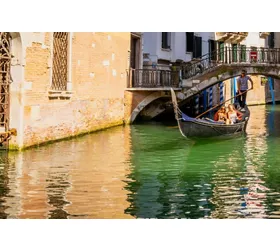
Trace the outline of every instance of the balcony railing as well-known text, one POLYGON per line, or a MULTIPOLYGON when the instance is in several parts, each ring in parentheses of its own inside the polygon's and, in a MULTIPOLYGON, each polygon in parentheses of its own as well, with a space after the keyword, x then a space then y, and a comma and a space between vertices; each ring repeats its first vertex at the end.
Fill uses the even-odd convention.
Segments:
POLYGON ((129 74, 128 72, 129 77, 128 88, 152 88, 171 87, 175 87, 173 88, 179 87, 180 81, 180 75, 179 71, 154 70, 146 69, 130 69, 129 74))
POLYGON ((197 61, 193 63, 190 63, 182 68, 182 78, 187 79, 195 76, 199 74, 207 73, 217 66, 222 65, 245 64, 280 64, 280 48, 272 48, 274 49, 266 48, 245 48, 247 47, 229 48, 225 47, 225 48, 205 55, 197 61))

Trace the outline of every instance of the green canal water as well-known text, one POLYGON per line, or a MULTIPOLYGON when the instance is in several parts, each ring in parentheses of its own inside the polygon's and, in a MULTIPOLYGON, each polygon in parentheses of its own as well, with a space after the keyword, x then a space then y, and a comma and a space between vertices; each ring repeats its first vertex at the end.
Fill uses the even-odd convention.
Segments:
POLYGON ((0 218, 166 218, 280 218, 280 106, 253 106, 251 110, 251 116, 246 136, 225 141, 190 141, 182 137, 175 124, 153 123, 114 128, 71 140, 64 141, 18 153, 0 152, 0 218))

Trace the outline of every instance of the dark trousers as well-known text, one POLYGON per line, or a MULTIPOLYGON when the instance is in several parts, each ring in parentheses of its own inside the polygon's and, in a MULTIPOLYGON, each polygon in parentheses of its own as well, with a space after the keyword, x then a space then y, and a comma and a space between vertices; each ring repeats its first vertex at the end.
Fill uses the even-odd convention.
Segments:
POLYGON ((236 98, 238 98, 238 101, 241 107, 244 108, 246 103, 246 100, 247 92, 244 92, 247 90, 241 90, 241 92, 242 94, 236 98))

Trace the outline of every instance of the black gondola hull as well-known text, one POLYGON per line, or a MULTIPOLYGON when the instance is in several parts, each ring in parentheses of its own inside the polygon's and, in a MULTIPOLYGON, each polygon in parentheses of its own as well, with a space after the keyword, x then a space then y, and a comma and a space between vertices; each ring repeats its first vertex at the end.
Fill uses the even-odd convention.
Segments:
POLYGON ((212 120, 208 120, 192 118, 183 113, 178 107, 177 100, 175 93, 173 89, 171 89, 172 102, 173 102, 175 117, 178 123, 179 128, 181 133, 184 137, 193 138, 213 138, 217 137, 222 138, 229 138, 241 135, 246 133, 247 124, 250 117, 250 111, 246 105, 243 114, 242 119, 240 122, 230 125, 223 124, 219 122, 216 122, 212 120))
POLYGON ((244 134, 246 131, 247 121, 242 122, 232 125, 223 125, 209 124, 201 123, 198 121, 187 121, 179 120, 178 123, 180 131, 181 132, 183 136, 190 138, 200 138, 219 137, 223 137, 228 138, 234 136, 238 136, 244 134))

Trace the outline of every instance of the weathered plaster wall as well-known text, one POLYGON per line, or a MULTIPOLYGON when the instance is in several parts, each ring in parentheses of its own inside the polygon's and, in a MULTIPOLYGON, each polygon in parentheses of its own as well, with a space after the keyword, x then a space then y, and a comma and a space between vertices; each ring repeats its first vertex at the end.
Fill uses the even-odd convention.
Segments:
POLYGON ((25 147, 78 134, 96 130, 123 123, 124 115, 124 90, 126 86, 126 71, 128 68, 128 51, 130 47, 130 33, 74 33, 72 42, 72 88, 73 92, 72 96, 69 100, 53 99, 49 99, 48 91, 51 84, 52 56, 52 33, 30 33, 26 35, 25 62, 24 82, 22 88, 24 97, 23 104, 23 125, 22 146, 16 141, 11 142, 11 147, 25 147))

